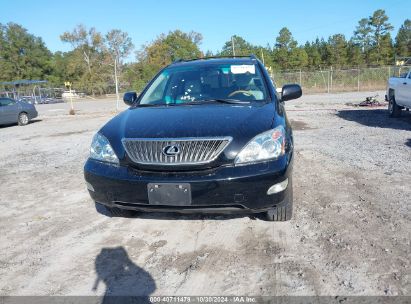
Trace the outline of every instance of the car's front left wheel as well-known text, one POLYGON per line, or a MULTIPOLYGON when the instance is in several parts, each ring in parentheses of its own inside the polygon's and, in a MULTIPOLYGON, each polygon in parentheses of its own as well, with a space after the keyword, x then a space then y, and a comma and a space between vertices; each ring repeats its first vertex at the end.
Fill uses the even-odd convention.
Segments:
POLYGON ((392 117, 399 117, 401 114, 401 110, 402 110, 400 106, 398 106, 395 100, 395 96, 393 95, 391 96, 390 97, 388 107, 389 112, 389 116, 392 117))
POLYGON ((18 125, 23 126, 27 125, 29 122, 29 118, 27 114, 28 113, 22 112, 21 112, 18 117, 18 125))
POLYGON ((292 215, 293 211, 293 195, 292 180, 290 177, 289 182, 289 183, 287 187, 287 194, 284 200, 279 204, 271 208, 265 213, 265 217, 267 221, 287 221, 291 220, 292 215))

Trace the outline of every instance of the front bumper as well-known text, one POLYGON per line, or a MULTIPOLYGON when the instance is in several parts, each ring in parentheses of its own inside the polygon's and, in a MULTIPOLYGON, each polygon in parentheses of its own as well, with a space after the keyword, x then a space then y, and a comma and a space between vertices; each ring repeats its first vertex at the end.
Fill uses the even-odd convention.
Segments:
POLYGON ((38 113, 37 110, 32 110, 30 111, 29 112, 29 117, 30 119, 34 119, 34 118, 38 117, 38 113))
POLYGON ((289 185, 284 191, 267 196, 267 191, 271 186, 283 182, 286 178, 291 179, 292 167, 292 159, 289 155, 273 161, 257 164, 238 166, 227 166, 206 170, 187 172, 169 172, 141 171, 131 167, 111 165, 94 160, 88 159, 84 167, 84 174, 91 197, 95 201, 111 207, 116 207, 133 210, 184 212, 216 212, 220 213, 255 212, 261 212, 282 203, 291 190, 289 185), (191 206, 169 206, 165 201, 163 205, 150 205, 148 199, 148 192, 147 187, 148 183, 189 183, 191 187, 191 206))

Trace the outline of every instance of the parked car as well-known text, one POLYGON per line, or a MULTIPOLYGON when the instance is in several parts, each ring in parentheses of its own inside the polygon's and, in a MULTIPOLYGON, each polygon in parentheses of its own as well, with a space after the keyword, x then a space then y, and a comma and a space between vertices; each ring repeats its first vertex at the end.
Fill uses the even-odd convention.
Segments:
POLYGON ((38 116, 38 113, 34 105, 27 103, 23 101, 19 101, 9 98, 0 98, 0 124, 10 124, 17 123, 21 126, 27 125, 29 122, 31 120, 38 116))
POLYGON ((293 198, 292 182, 293 140, 292 130, 285 113, 284 102, 302 96, 300 85, 284 85, 281 97, 276 91, 263 64, 253 56, 244 58, 214 58, 175 62, 160 71, 138 97, 134 91, 124 94, 124 102, 131 107, 111 120, 97 132, 92 141, 89 157, 84 166, 84 172, 87 188, 100 211, 103 204, 113 215, 130 215, 134 211, 150 211, 228 213, 265 213, 268 220, 275 221, 289 220, 292 214, 293 198))
POLYGON ((403 73, 400 77, 390 77, 388 81, 386 99, 389 103, 388 108, 390 117, 396 117, 400 116, 402 108, 407 110, 411 109, 411 69, 407 73, 403 73))

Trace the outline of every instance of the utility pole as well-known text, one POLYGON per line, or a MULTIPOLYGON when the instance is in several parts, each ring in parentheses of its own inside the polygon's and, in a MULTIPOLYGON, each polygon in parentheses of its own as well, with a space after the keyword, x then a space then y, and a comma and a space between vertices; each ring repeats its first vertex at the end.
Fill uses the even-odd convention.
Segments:
POLYGON ((326 71, 328 72, 327 75, 327 93, 330 93, 330 70, 326 71))
POLYGON ((330 76, 330 86, 332 92, 333 89, 333 68, 331 65, 330 76))
POLYGON ((265 66, 264 55, 262 48, 261 50, 260 48, 262 60, 263 61, 263 65, 265 66))
POLYGON ((114 61, 114 65, 115 81, 116 97, 116 112, 120 111, 119 110, 119 98, 118 85, 117 68, 117 56, 115 56, 114 61))
POLYGON ((234 58, 236 56, 235 53, 234 38, 234 36, 231 37, 232 47, 232 51, 234 58))

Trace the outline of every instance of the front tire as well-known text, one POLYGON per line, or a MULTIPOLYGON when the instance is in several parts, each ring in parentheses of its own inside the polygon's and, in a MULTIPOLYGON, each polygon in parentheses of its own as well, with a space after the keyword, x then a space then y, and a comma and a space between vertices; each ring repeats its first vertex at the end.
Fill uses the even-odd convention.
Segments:
POLYGON ((18 119, 18 125, 20 126, 24 126, 28 124, 29 122, 29 118, 27 114, 28 113, 23 112, 19 114, 18 119))
POLYGON ((389 101, 388 109, 389 111, 389 116, 392 117, 399 117, 401 114, 401 107, 397 105, 395 99, 394 95, 391 95, 389 101))
POLYGON ((266 210, 265 216, 267 221, 287 221, 291 220, 293 211, 293 194, 292 179, 290 179, 289 182, 287 190, 287 195, 283 202, 271 208, 267 211, 266 210))

